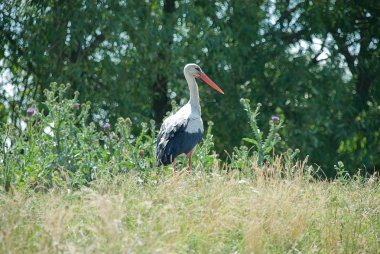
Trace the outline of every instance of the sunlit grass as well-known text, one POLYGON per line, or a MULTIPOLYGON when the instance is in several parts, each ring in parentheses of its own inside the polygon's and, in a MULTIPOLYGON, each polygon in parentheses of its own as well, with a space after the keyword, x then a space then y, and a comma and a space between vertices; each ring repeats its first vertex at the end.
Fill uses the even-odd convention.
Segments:
POLYGON ((375 178, 344 181, 315 181, 299 172, 285 177, 278 174, 266 174, 270 171, 276 172, 276 166, 255 169, 254 177, 241 179, 237 173, 227 174, 222 172, 211 174, 198 171, 190 175, 183 174, 177 176, 153 174, 143 183, 135 173, 117 176, 111 180, 96 180, 92 185, 70 193, 53 190, 46 193, 23 192, 15 190, 11 193, 2 192, 0 199, 0 253, 7 253, 154 253, 299 253, 378 253, 380 246, 380 200, 379 181, 375 178))

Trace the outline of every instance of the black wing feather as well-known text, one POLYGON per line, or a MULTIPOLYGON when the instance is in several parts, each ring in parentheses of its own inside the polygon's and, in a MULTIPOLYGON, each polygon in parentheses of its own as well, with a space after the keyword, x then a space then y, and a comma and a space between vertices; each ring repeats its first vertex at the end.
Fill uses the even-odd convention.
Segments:
POLYGON ((198 132, 192 133, 187 132, 186 129, 188 125, 189 119, 180 124, 172 126, 168 130, 163 126, 160 131, 157 137, 157 145, 156 152, 157 160, 159 165, 163 164, 166 165, 172 163, 177 156, 183 153, 187 154, 201 141, 203 132, 199 128, 198 132))

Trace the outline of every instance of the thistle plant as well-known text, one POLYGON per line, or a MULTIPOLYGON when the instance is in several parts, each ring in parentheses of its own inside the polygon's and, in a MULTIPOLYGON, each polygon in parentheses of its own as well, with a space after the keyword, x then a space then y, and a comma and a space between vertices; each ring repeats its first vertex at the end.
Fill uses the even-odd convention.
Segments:
POLYGON ((59 85, 52 83, 49 90, 44 90, 45 100, 40 103, 32 102, 19 110, 19 117, 22 124, 0 123, 0 187, 8 191, 13 187, 19 188, 28 187, 37 190, 52 188, 63 190, 68 189, 74 189, 87 184, 103 176, 112 176, 116 174, 133 170, 139 172, 145 172, 151 169, 155 163, 153 147, 155 130, 154 123, 142 124, 141 133, 136 136, 132 135, 132 123, 130 119, 119 118, 116 123, 98 123, 90 122, 90 103, 78 103, 78 93, 74 93, 74 98, 66 98, 70 85, 59 85), (22 125, 27 125, 23 129, 22 125))
POLYGON ((201 164, 203 168, 211 172, 214 164, 217 160, 217 156, 215 152, 213 152, 214 146, 214 144, 212 130, 214 124, 212 121, 208 121, 208 126, 205 137, 204 138, 201 143, 196 149, 196 153, 194 153, 193 161, 195 165, 199 165, 201 164))
POLYGON ((253 136, 252 138, 243 138, 243 140, 247 142, 252 144, 256 150, 258 162, 258 165, 262 166, 265 161, 273 161, 272 153, 275 146, 281 139, 281 138, 278 132, 282 127, 283 121, 277 116, 273 116, 269 122, 270 126, 269 132, 266 138, 264 138, 264 133, 260 130, 258 126, 257 119, 261 105, 260 103, 257 104, 256 109, 252 111, 249 100, 242 98, 240 101, 248 115, 250 125, 253 136))

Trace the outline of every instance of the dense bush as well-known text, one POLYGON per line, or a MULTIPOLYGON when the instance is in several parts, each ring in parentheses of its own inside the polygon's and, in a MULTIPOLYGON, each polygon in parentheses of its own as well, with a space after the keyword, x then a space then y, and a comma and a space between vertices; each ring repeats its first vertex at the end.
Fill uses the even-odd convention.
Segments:
POLYGON ((75 188, 97 178, 103 174, 113 174, 134 169, 145 171, 155 165, 153 154, 154 132, 153 125, 143 124, 141 133, 137 137, 131 134, 132 123, 130 119, 119 118, 115 126, 105 123, 99 126, 89 120, 90 103, 79 104, 77 100, 78 93, 71 99, 65 99, 65 93, 70 85, 59 85, 53 84, 51 90, 45 90, 46 101, 39 105, 35 104, 26 109, 20 109, 20 114, 26 113, 18 128, 9 124, 3 125, 1 133, 1 183, 7 190, 11 185, 22 186, 26 185, 37 188, 51 187, 55 186, 60 187, 75 188))
MULTIPOLYGON (((141 175, 142 181, 156 169, 160 172, 170 172, 167 167, 157 168, 155 156, 155 121, 138 126, 141 131, 137 136, 132 134, 132 121, 128 118, 119 118, 114 127, 106 122, 93 123, 89 119, 90 103, 79 104, 77 92, 72 99, 66 99, 66 93, 70 86, 53 84, 50 90, 45 90, 45 101, 41 103, 32 102, 29 106, 18 110, 20 121, 17 126, 10 124, 3 124, 1 131, 1 150, 0 154, 1 164, 0 183, 7 191, 11 186, 22 187, 30 187, 34 189, 53 188, 75 188, 84 185, 104 175, 113 176, 120 173, 134 171, 141 175)), ((250 108, 248 100, 241 100, 247 112, 254 137, 244 139, 254 145, 251 150, 245 147, 235 148, 227 162, 221 164, 215 152, 212 131, 213 122, 209 122, 207 132, 194 157, 193 169, 210 172, 216 169, 223 168, 251 174, 254 165, 263 166, 264 161, 273 163, 275 145, 280 139, 278 132, 283 123, 275 118, 271 121, 270 132, 265 140, 257 126, 256 119, 259 107, 253 112, 250 108)), ((288 162, 293 159, 295 154, 286 157, 288 162)), ((179 164, 184 163, 184 159, 179 158, 179 164)))

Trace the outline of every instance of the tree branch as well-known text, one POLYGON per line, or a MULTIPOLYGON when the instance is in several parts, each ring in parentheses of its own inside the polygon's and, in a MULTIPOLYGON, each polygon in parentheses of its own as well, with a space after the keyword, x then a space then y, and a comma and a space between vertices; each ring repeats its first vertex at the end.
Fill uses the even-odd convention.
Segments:
POLYGON ((319 51, 314 57, 311 62, 315 64, 316 64, 321 61, 329 59, 328 58, 328 57, 323 59, 317 60, 319 56, 323 53, 325 52, 323 51, 325 47, 328 35, 328 33, 326 33, 325 37, 322 43, 321 48, 319 51))
POLYGON ((103 33, 99 33, 101 34, 95 36, 95 38, 91 44, 87 47, 83 49, 82 50, 81 45, 79 45, 79 49, 75 51, 72 51, 69 57, 70 61, 74 63, 78 61, 79 58, 87 57, 90 53, 103 42, 104 42, 106 38, 103 33))
POLYGON ((355 57, 352 55, 350 53, 345 43, 346 42, 345 38, 343 38, 335 31, 331 33, 338 47, 338 51, 345 57, 347 64, 352 74, 357 74, 357 69, 354 62, 355 62, 355 57))

